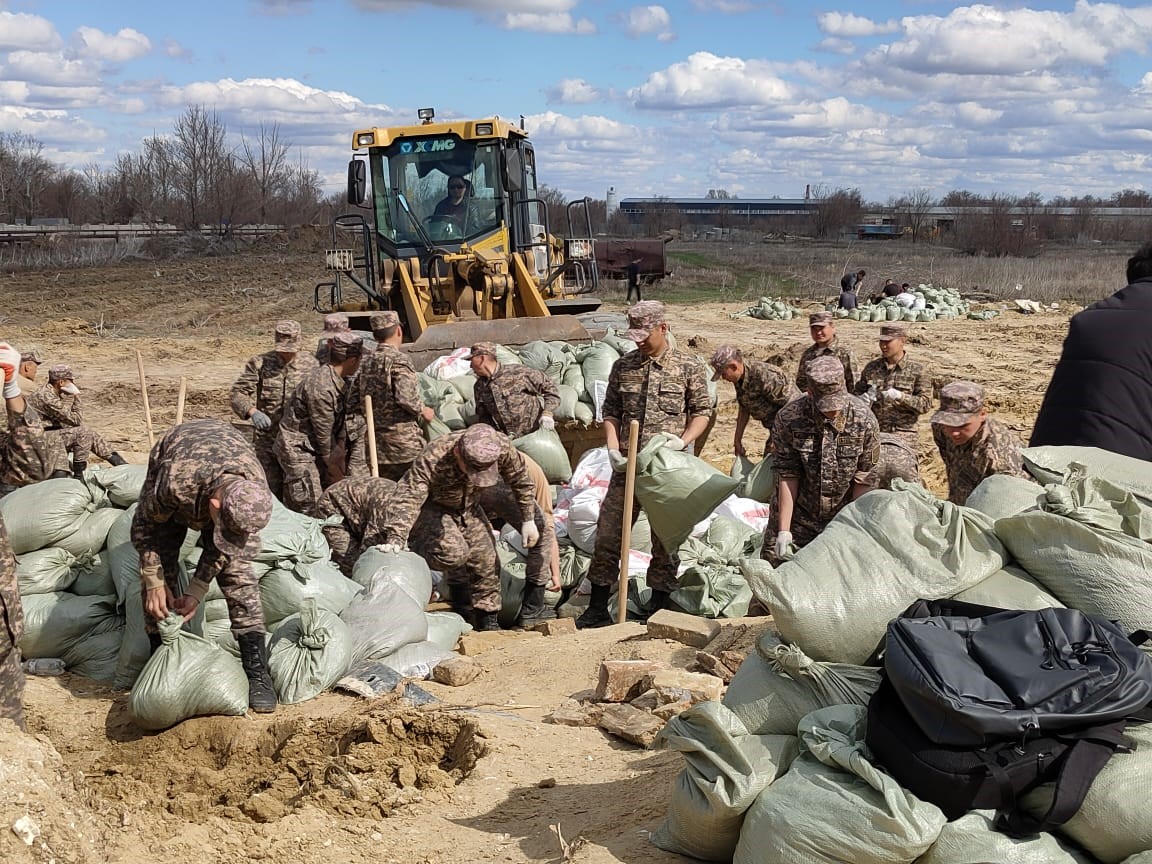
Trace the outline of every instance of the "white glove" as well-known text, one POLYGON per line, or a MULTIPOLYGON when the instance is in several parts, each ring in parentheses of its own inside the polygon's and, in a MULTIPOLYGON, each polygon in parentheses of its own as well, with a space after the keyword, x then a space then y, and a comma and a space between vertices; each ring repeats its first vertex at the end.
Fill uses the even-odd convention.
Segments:
POLYGON ((375 548, 379 551, 388 554, 395 554, 403 551, 403 545, 392 543, 382 543, 376 545, 375 548))
POLYGON ((899 401, 903 399, 903 392, 895 388, 890 388, 882 392, 882 394, 886 400, 893 401, 899 401))
POLYGON ((250 415, 251 422, 254 428, 261 431, 268 430, 271 426, 271 418, 264 412, 257 410, 250 415))
POLYGON ((863 397, 869 404, 873 404, 877 401, 878 397, 877 391, 875 385, 870 385, 863 397))
POLYGON ((551 414, 545 413, 541 415, 539 423, 540 430, 554 431, 555 427, 555 422, 554 418, 551 414))
POLYGON ((534 521, 527 521, 521 527, 520 532, 525 548, 532 548, 539 542, 540 536, 539 531, 534 521))
POLYGON ((775 552, 777 557, 783 559, 790 556, 793 539, 792 533, 788 531, 778 531, 775 542, 775 552))
POLYGON ((687 450, 690 446, 679 437, 665 433, 666 439, 663 446, 673 450, 682 451, 687 450))
POLYGON ((3 375, 3 395, 4 399, 15 398, 21 396, 17 374, 22 359, 19 351, 6 342, 0 342, 0 369, 3 375))
POLYGON ((626 471, 628 462, 627 457, 624 456, 620 450, 609 450, 608 455, 610 464, 613 471, 618 473, 626 471))

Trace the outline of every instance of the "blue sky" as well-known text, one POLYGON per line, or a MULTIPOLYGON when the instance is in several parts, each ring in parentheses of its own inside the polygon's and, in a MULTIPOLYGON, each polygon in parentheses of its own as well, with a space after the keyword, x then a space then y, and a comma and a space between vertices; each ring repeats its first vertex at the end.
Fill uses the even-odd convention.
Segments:
POLYGON ((537 148, 540 180, 569 195, 602 198, 610 185, 622 196, 701 196, 716 188, 744 197, 801 197, 806 185, 859 188, 867 199, 882 202, 916 188, 1043 195, 1109 194, 1123 188, 1152 189, 1152 4, 1095 2, 1020 2, 965 5, 927 0, 809 3, 744 0, 688 0, 643 6, 608 0, 156 0, 0 0, 0 132, 29 133, 45 144, 44 156, 75 167, 111 163, 147 135, 170 133, 175 118, 191 103, 213 108, 235 135, 274 122, 294 145, 293 156, 319 172, 329 191, 341 186, 353 128, 414 122, 417 107, 433 106, 439 116, 523 116, 537 148))

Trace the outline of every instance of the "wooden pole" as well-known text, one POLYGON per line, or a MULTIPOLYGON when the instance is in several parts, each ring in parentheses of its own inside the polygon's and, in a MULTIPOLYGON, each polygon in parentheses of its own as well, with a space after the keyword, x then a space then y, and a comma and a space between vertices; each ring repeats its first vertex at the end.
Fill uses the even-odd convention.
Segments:
POLYGON ((142 398, 144 410, 146 426, 149 440, 149 446, 152 447, 155 443, 155 437, 147 389, 146 379, 142 356, 139 350, 136 350, 136 355, 138 370, 140 391, 142 398))
POLYGON ((183 421, 186 398, 186 391, 187 383, 186 379, 183 375, 180 379, 175 421, 175 425, 180 425, 183 421))
POLYGON ((618 605, 617 624, 626 622, 628 594, 630 549, 632 528, 632 516, 635 488, 636 460, 639 432, 639 421, 634 419, 630 423, 628 431, 628 458, 626 472, 620 554, 620 569, 618 587, 618 605))
POLYGON ((364 409, 367 431, 367 451, 371 476, 379 478, 379 467, 375 432, 373 408, 371 395, 365 393, 364 400, 364 409))

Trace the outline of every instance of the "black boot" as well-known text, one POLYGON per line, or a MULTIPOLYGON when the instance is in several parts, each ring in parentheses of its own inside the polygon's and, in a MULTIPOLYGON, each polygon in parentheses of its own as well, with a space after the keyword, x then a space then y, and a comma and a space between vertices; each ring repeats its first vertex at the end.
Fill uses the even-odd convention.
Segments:
POLYGON ((72 474, 68 471, 64 469, 56 469, 50 474, 48 479, 63 479, 72 477, 72 474))
POLYGON ((72 468, 72 475, 75 479, 83 481, 84 479, 84 473, 87 467, 87 462, 79 461, 81 462, 74 462, 72 468))
POLYGON ((498 619, 498 612, 489 612, 476 610, 474 627, 478 631, 498 631, 501 629, 498 619))
POLYGON ((119 466, 127 464, 125 459, 117 452, 112 452, 106 461, 112 466, 119 466))
POLYGON ((517 626, 527 629, 532 627, 541 622, 556 619, 556 612, 545 604, 545 586, 526 584, 523 592, 521 609, 517 621, 517 626))
POLYGON ((261 632, 250 632, 240 635, 237 639, 240 649, 242 665, 249 682, 249 705, 256 713, 274 713, 277 703, 276 693, 268 670, 265 634, 261 632))
POLYGON ((593 584, 589 605, 585 612, 577 618, 576 625, 578 629, 586 629, 597 628, 610 625, 614 623, 613 619, 608 609, 608 604, 611 594, 611 586, 593 584))
POLYGON ((670 603, 670 592, 653 589, 643 617, 645 621, 658 611, 669 607, 670 603))
POLYGON ((147 633, 150 648, 150 656, 156 652, 161 647, 162 641, 159 633, 151 633, 147 633))
POLYGON ((467 622, 471 622, 474 615, 471 587, 466 584, 448 584, 450 610, 459 615, 467 622))

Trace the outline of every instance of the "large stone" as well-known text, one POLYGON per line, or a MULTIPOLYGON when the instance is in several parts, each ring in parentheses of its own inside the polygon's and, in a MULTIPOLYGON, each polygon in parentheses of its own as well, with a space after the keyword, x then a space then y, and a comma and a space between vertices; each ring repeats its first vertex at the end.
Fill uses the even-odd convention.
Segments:
POLYGON ((598 726, 605 731, 624 740, 646 748, 650 746, 657 734, 664 726, 666 722, 649 713, 627 704, 612 704, 604 706, 598 726))
POLYGON ((595 704, 582 704, 573 700, 569 700, 556 707, 546 719, 552 724, 574 727, 597 726, 602 713, 602 706, 595 704))
POLYGON ((662 608, 647 620, 647 633, 650 638, 662 638, 671 639, 696 648, 704 648, 720 633, 721 627, 716 621, 662 608))
POLYGON ((542 634, 535 631, 502 631, 474 631, 463 635, 460 640, 459 647, 460 653, 466 656, 476 656, 507 644, 512 640, 523 638, 540 638, 542 634))
POLYGON ((724 683, 722 679, 712 675, 688 672, 677 669, 662 669, 654 672, 646 677, 643 682, 644 689, 655 689, 662 695, 661 703, 681 701, 683 697, 681 691, 691 695, 692 702, 715 701, 720 699, 724 688, 724 683))
POLYGON ((746 659, 746 653, 733 650, 725 650, 720 652, 719 658, 725 665, 734 672, 739 670, 740 667, 746 659))
POLYGON ((543 621, 530 628, 533 630, 539 632, 545 636, 555 636, 567 634, 575 634, 577 631, 574 618, 558 618, 556 619, 543 621))
POLYGON ((661 667, 657 662, 646 660, 606 660, 601 663, 595 697, 597 701, 619 703, 626 702, 636 697, 649 688, 640 686, 644 679, 661 667))
POLYGON ((724 662, 720 658, 703 651, 696 652, 696 663, 704 672, 720 678, 726 683, 730 682, 733 676, 733 670, 729 669, 724 662))
POLYGON ((454 687, 463 686, 473 681, 480 673, 480 667, 471 657, 465 656, 449 657, 434 667, 432 673, 433 680, 439 683, 454 687))

